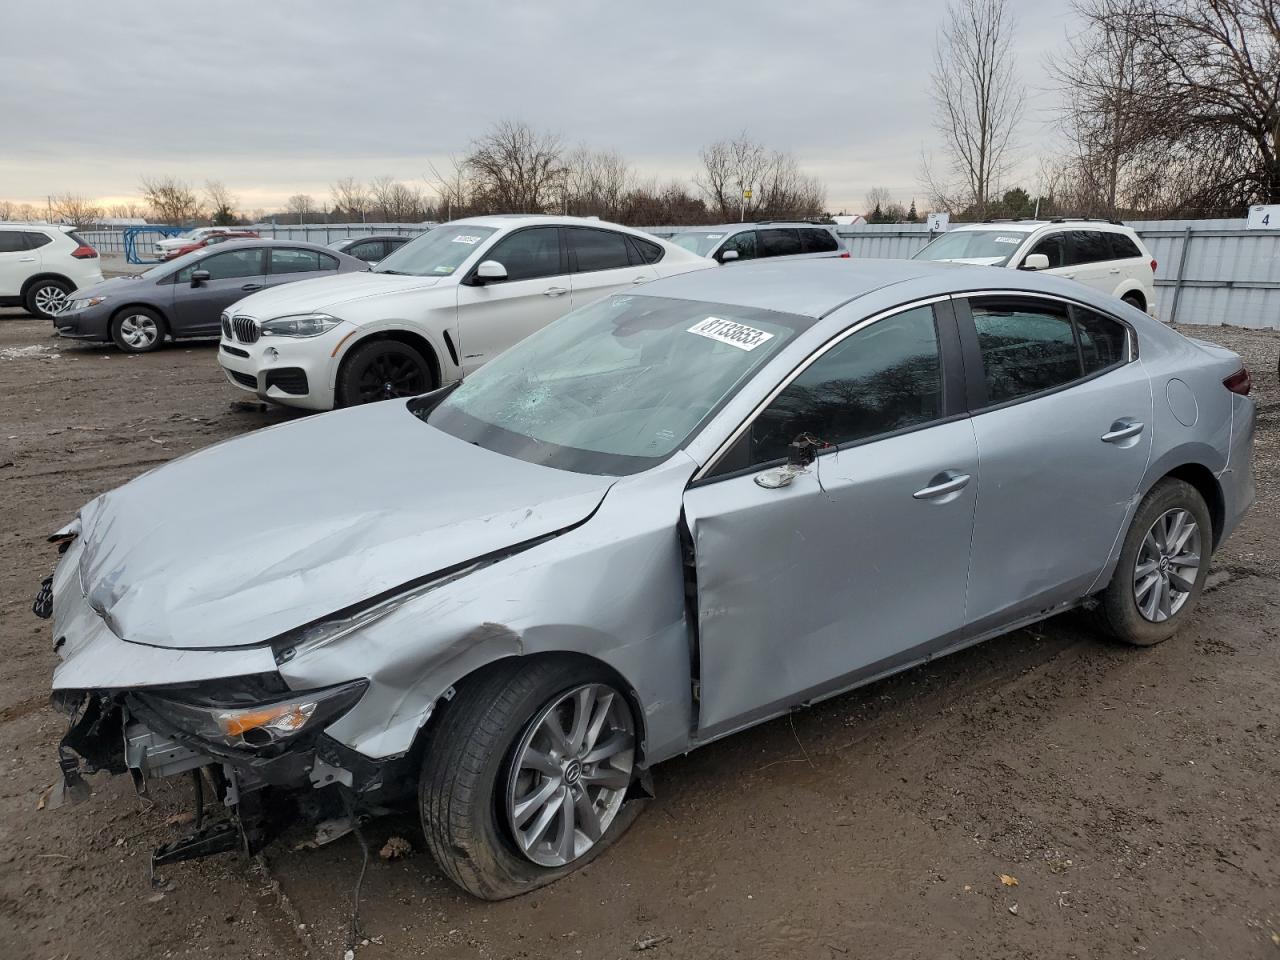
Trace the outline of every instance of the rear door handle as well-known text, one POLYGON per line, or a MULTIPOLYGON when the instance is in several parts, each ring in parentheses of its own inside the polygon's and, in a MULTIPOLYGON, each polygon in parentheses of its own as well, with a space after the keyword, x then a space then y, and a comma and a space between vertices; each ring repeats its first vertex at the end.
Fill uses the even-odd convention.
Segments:
POLYGON ((1144 423, 1129 419, 1122 419, 1114 422, 1108 432, 1103 434, 1100 439, 1107 443, 1115 443, 1139 435, 1145 428, 1144 423))
POLYGON ((36 258, 28 257, 19 258, 18 262, 36 262, 36 258))
POLYGON ((1114 267, 1109 270, 1109 274, 1117 275, 1121 272, 1119 268, 1114 268, 1114 267))
POLYGON ((638 276, 633 279, 632 284, 639 284, 647 282, 650 278, 642 276, 638 276))
POLYGON ((254 291, 258 290, 263 289, 263 284, 250 283, 242 286, 240 290, 247 291, 254 291))
POLYGON ((566 288, 554 286, 543 291, 543 296, 554 297, 559 297, 569 292, 570 291, 566 288))
POLYGON ((954 470, 948 470, 934 476, 930 481, 929 485, 913 494, 914 498, 920 500, 939 498, 960 490, 966 486, 971 479, 970 475, 960 473, 954 470))

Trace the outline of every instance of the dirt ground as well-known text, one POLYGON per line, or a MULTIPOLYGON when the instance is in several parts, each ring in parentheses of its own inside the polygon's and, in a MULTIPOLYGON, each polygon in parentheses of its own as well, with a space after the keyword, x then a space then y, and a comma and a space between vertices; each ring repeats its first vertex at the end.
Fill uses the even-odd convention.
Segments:
MULTIPOLYGON (((1066 615, 723 741, 656 769, 657 800, 611 852, 565 881, 517 900, 487 905, 458 894, 436 871, 409 817, 379 822, 368 830, 375 850, 394 835, 410 840, 409 857, 372 861, 364 886, 360 959, 419 958, 731 958, 1280 957, 1280 397, 1275 374, 1280 335, 1200 327, 1196 332, 1240 350, 1253 370, 1260 408, 1257 506, 1215 560, 1216 583, 1189 629, 1160 647, 1139 651, 1098 641, 1081 618, 1066 615)), ((0 759, 0 955, 10 958, 342 957, 361 852, 352 836, 313 852, 275 846, 257 863, 229 855, 168 868, 158 889, 147 879, 149 850, 183 832, 190 798, 186 781, 158 787, 150 804, 137 799, 127 778, 95 778, 93 799, 79 807, 43 810, 63 722, 46 704, 54 656, 47 624, 32 617, 29 601, 55 558, 44 538, 93 496, 186 451, 293 417, 289 412, 234 409, 211 345, 182 345, 139 358, 50 338, 49 324, 0 310, 0 759)))

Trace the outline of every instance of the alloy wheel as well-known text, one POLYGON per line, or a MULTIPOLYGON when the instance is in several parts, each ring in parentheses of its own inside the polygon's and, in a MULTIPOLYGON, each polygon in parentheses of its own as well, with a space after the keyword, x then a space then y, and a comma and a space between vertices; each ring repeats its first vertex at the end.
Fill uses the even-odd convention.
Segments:
POLYGON ((1146 534, 1138 551, 1133 576, 1134 597, 1139 613, 1150 622, 1163 622, 1177 613, 1194 591, 1202 559, 1202 541, 1200 529, 1193 515, 1185 509, 1173 508, 1158 517, 1146 534))
POLYGON ((632 777, 635 755, 635 733, 631 709, 622 694, 604 684, 584 684, 557 697, 533 720, 514 752, 507 794, 507 820, 518 849, 531 861, 545 867, 560 867, 584 855, 603 837, 620 809, 632 777))
POLYGON ((142 314, 129 316, 123 319, 120 325, 120 336, 128 345, 136 349, 144 349, 154 344, 159 337, 159 329, 154 319, 142 314))
POLYGON ((389 353, 382 353, 374 356, 362 370, 358 383, 359 398, 361 403, 413 396, 423 393, 428 389, 427 372, 423 365, 408 357, 389 353))
POLYGON ((51 284, 40 287, 36 290, 33 297, 33 301, 38 311, 48 316, 56 316, 63 308, 67 299, 67 293, 60 287, 51 284))

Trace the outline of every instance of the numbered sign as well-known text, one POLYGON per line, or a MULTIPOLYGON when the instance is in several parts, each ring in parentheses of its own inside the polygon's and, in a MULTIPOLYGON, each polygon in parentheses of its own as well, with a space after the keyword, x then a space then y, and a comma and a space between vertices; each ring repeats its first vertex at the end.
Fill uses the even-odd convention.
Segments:
POLYGON ((931 233, 946 232, 949 225, 949 213, 929 213, 927 217, 928 228, 931 233))
POLYGON ((744 199, 750 199, 752 196, 752 192, 749 188, 743 191, 743 195, 744 199))
POLYGON ((1253 205, 1249 211, 1247 225, 1248 229, 1280 229, 1280 204, 1272 204, 1270 205, 1253 205))

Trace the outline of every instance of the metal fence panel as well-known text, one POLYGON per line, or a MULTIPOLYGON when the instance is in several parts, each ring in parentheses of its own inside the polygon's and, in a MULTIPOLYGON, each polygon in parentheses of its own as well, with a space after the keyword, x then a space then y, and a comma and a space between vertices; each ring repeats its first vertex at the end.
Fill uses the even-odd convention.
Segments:
MULTIPOLYGON (((430 229, 433 223, 354 223, 350 224, 316 224, 298 225, 258 224, 242 228, 256 233, 266 238, 298 240, 324 244, 350 236, 361 236, 377 234, 391 234, 415 236, 430 229)), ((77 231, 80 236, 102 253, 125 253, 124 230, 89 230, 77 231)))

